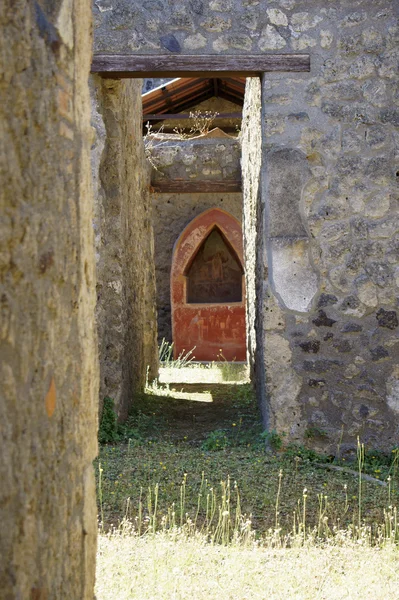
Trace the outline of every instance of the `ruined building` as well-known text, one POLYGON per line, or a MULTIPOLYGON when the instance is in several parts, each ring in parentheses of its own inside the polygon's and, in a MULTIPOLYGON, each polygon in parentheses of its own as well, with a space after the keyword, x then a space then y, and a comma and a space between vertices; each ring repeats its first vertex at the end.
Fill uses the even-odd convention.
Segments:
MULTIPOLYGON (((154 183, 142 141, 141 78, 219 77, 247 78, 240 141, 242 188, 242 265, 245 275, 247 350, 265 425, 299 441, 306 439, 317 448, 333 451, 340 439, 343 448, 350 448, 358 435, 369 445, 388 450, 398 441, 399 385, 398 349, 399 245, 398 184, 399 163, 398 2, 390 0, 270 0, 103 1, 4 2, 1 18, 1 253, 1 460, 0 590, 3 598, 80 599, 93 597, 96 520, 92 462, 97 450, 98 397, 113 396, 122 419, 149 372, 155 375, 157 337, 153 223, 154 183)), ((232 253, 230 268, 238 273, 239 248, 226 240, 232 253)), ((216 202, 205 209, 222 209, 216 202)))

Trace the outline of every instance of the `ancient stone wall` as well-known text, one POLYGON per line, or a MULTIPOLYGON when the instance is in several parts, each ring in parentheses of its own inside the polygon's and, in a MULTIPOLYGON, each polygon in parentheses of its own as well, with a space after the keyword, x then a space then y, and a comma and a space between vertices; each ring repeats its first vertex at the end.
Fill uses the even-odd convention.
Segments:
POLYGON ((154 254, 150 193, 150 169, 145 159, 141 128, 141 80, 117 80, 93 78, 92 87, 92 122, 96 132, 96 138, 92 150, 92 166, 95 185, 97 278, 97 319, 99 334, 100 376, 100 400, 107 396, 113 399, 120 418, 124 418, 136 395, 143 390, 148 369, 150 378, 157 374, 156 324, 154 254))
POLYGON ((151 181, 154 186, 159 182, 161 184, 167 180, 176 181, 239 181, 241 177, 241 169, 240 165, 241 151, 239 141, 235 138, 220 132, 223 137, 203 136, 180 140, 178 136, 173 136, 164 138, 156 136, 146 142, 148 159, 153 167, 151 181))
POLYGON ((0 473, 0 597, 5 598, 64 600, 93 598, 97 520, 92 462, 97 452, 97 410, 98 387, 97 350, 94 318, 95 296, 95 277, 92 222, 93 210, 89 156, 91 136, 88 79, 91 56, 91 7, 88 1, 72 3, 59 0, 52 2, 16 2, 6 0, 2 3, 0 49, 2 64, 0 116, 1 242, 0 288, 1 314, 0 369, 1 373, 0 424, 1 450, 0 473))
POLYGON ((313 3, 293 1, 280 6, 279 20, 287 22, 294 48, 311 51, 312 73, 299 75, 266 74, 262 80, 263 132, 263 150, 259 168, 266 229, 265 262, 259 261, 257 271, 260 277, 267 265, 270 285, 269 292, 258 298, 258 312, 263 313, 265 381, 270 412, 270 426, 288 433, 291 438, 306 439, 319 448, 335 450, 342 435, 341 451, 353 447, 357 435, 369 445, 388 449, 396 443, 398 432, 398 279, 397 275, 399 226, 398 213, 398 85, 395 72, 398 56, 398 19, 391 2, 319 4, 317 14, 313 3))
MULTIPOLYGON (((241 221, 242 211, 242 193, 194 193, 190 194, 164 193, 156 193, 152 194, 153 220, 155 243, 155 260, 158 320, 158 337, 160 342, 164 337, 167 341, 172 342, 170 292, 170 278, 173 250, 176 241, 183 230, 190 221, 209 208, 217 207, 227 211, 241 221)), ((227 138, 202 138, 183 140, 160 141, 155 143, 151 152, 151 158, 156 166, 152 173, 152 183, 161 182, 165 179, 188 181, 220 180, 225 177, 235 181, 241 179, 240 166, 240 147, 237 139, 227 138)))
MULTIPOLYGON (((226 54, 306 52, 311 56, 311 72, 298 74, 273 73, 263 75, 261 93, 262 115, 262 153, 257 153, 259 141, 257 134, 251 157, 259 163, 245 169, 252 188, 260 186, 260 205, 255 209, 255 191, 248 203, 247 240, 257 240, 251 229, 256 219, 263 254, 258 250, 256 271, 247 274, 255 288, 258 313, 250 318, 250 349, 255 347, 261 397, 269 406, 270 427, 287 432, 290 439, 306 439, 317 447, 334 450, 341 439, 341 449, 353 447, 357 434, 370 445, 393 447, 398 434, 398 271, 398 157, 399 95, 397 77, 398 49, 398 5, 390 0, 318 0, 280 0, 272 3, 247 0, 196 0, 172 3, 165 0, 149 0, 143 3, 124 0, 116 7, 107 0, 95 1, 95 48, 97 52, 152 54, 226 54), (268 276, 268 284, 259 285, 268 276)), ((255 241, 246 253, 255 253, 255 241)), ((250 137, 245 146, 251 151, 250 137)))

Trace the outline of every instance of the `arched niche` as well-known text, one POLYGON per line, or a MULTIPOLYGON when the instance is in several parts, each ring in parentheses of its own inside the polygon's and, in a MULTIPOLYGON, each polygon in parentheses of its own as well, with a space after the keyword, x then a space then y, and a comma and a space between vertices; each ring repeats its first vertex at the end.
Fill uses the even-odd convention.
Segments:
POLYGON ((246 361, 245 286, 243 263, 243 245, 241 225, 234 217, 225 211, 213 207, 196 217, 183 231, 175 244, 172 263, 171 278, 172 327, 175 358, 184 350, 189 351, 195 347, 194 354, 196 360, 205 361, 219 360, 238 361, 246 361))

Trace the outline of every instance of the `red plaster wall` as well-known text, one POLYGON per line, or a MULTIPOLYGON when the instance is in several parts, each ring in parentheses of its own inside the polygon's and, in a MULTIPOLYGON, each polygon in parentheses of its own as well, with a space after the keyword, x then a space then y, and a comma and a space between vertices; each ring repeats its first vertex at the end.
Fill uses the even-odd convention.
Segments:
POLYGON ((197 217, 185 228, 175 244, 172 263, 171 278, 172 329, 174 345, 174 355, 176 359, 183 350, 188 351, 195 347, 194 354, 196 360, 203 361, 221 360, 234 361, 246 361, 245 291, 244 274, 242 278, 242 297, 240 302, 200 304, 187 303, 187 273, 197 253, 210 233, 217 228, 233 251, 242 267, 243 264, 243 250, 242 229, 240 223, 230 214, 217 208, 211 208, 197 217))

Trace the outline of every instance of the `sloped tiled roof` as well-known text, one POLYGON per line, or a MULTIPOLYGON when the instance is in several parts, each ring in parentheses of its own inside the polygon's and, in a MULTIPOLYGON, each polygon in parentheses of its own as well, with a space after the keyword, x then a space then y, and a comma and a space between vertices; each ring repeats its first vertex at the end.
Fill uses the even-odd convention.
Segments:
POLYGON ((143 117, 144 121, 149 115, 165 115, 178 114, 195 106, 201 102, 215 96, 229 101, 241 106, 243 105, 245 89, 245 78, 237 77, 228 77, 224 78, 207 79, 201 78, 181 78, 175 79, 166 84, 152 90, 142 95, 143 107, 143 117))

